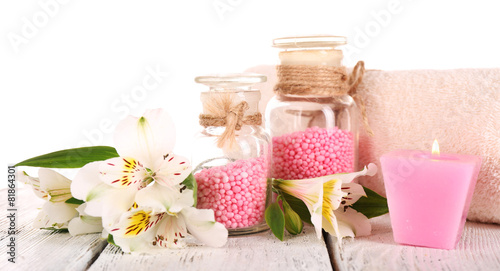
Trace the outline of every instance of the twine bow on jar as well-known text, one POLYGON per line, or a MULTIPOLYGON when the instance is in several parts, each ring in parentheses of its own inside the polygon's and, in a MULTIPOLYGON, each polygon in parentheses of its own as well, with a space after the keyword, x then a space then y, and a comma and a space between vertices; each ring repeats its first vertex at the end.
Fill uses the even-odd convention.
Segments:
POLYGON ((222 134, 217 138, 217 147, 222 148, 227 145, 230 149, 235 146, 236 138, 236 131, 239 131, 245 125, 261 125, 262 121, 262 115, 259 113, 249 115, 245 115, 245 112, 250 108, 247 102, 243 101, 236 103, 233 95, 229 93, 212 93, 204 104, 204 108, 205 114, 200 114, 199 118, 199 122, 203 127, 216 126, 220 127, 224 126, 226 128, 222 134))
POLYGON ((369 124, 367 115, 366 111, 366 107, 363 99, 357 92, 357 88, 362 81, 365 72, 364 61, 358 61, 352 71, 348 81, 349 89, 348 94, 355 100, 359 107, 364 126, 367 132, 371 136, 375 135, 369 124))

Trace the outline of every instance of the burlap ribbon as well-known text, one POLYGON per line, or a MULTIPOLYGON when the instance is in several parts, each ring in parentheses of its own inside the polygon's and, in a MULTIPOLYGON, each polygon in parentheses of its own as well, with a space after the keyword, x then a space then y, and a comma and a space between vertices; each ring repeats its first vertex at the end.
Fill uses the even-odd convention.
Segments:
POLYGON ((331 96, 350 95, 356 102, 360 109, 363 122, 368 134, 373 135, 373 132, 370 127, 368 121, 365 104, 362 98, 357 92, 357 88, 362 81, 364 75, 365 69, 363 61, 359 61, 355 66, 349 76, 344 66, 338 67, 327 66, 321 65, 317 66, 303 65, 277 65, 277 71, 278 81, 273 90, 278 94, 291 95, 308 95, 331 96))
POLYGON ((249 109, 249 104, 245 101, 235 104, 234 105, 233 97, 229 94, 221 94, 217 93, 210 96, 210 97, 205 103, 204 107, 207 114, 200 114, 199 119, 200 124, 204 127, 215 126, 225 126, 226 128, 222 134, 217 138, 217 146, 222 149, 227 143, 229 148, 233 148, 236 140, 236 131, 239 131, 243 125, 262 125, 262 116, 259 112, 251 115, 245 115, 245 111, 249 109))

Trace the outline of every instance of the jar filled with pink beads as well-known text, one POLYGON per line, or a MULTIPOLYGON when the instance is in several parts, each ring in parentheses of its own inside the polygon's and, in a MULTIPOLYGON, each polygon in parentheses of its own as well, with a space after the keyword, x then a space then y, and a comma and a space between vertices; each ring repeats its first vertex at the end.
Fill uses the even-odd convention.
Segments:
POLYGON ((274 88, 275 95, 269 102, 266 109, 266 127, 272 138, 272 177, 280 179, 305 179, 338 173, 351 172, 355 171, 357 166, 358 146, 358 107, 355 101, 356 97, 355 90, 361 79, 364 72, 364 63, 359 61, 350 75, 342 64, 343 52, 336 47, 347 44, 345 37, 333 36, 304 36, 300 37, 277 38, 273 42, 273 46, 280 49, 279 55, 280 63, 277 67, 277 74, 278 80, 274 88))
POLYGON ((203 110, 199 117, 200 125, 204 128, 197 136, 193 147, 195 151, 192 156, 192 163, 195 167, 193 174, 198 184, 197 201, 197 208, 214 210, 216 220, 226 226, 230 235, 237 235, 254 233, 269 229, 264 218, 265 209, 272 199, 270 185, 268 181, 269 173, 270 138, 262 126, 262 116, 258 109, 261 93, 252 87, 255 83, 266 82, 266 76, 257 74, 243 73, 241 74, 225 74, 195 77, 195 81, 209 87, 208 91, 201 92, 201 99, 203 110))

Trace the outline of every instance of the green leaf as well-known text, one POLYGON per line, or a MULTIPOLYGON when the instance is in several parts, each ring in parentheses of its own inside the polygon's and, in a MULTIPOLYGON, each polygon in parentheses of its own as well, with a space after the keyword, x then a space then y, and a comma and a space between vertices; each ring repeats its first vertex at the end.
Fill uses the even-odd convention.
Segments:
POLYGON ((194 203, 194 207, 196 207, 197 203, 197 183, 192 173, 182 182, 183 186, 184 184, 188 189, 193 190, 194 203))
POLYGON ((301 220, 307 223, 312 224, 311 220, 311 216, 309 210, 303 201, 293 196, 286 193, 282 193, 283 198, 284 198, 293 210, 300 216, 301 220))
POLYGON ((65 201, 65 203, 70 204, 75 204, 80 205, 84 203, 84 201, 82 200, 77 199, 73 197, 65 201))
POLYGON ((296 235, 302 232, 303 228, 303 223, 300 217, 289 205, 283 197, 282 199, 282 203, 284 211, 285 225, 286 230, 292 235, 296 235))
POLYGON ((61 229, 60 229, 53 227, 47 227, 43 228, 39 228, 45 230, 50 230, 56 233, 64 233, 69 232, 69 230, 65 228, 61 229))
POLYGON ((15 166, 26 166, 50 168, 78 168, 82 167, 88 163, 96 161, 102 161, 119 156, 115 148, 107 146, 95 146, 93 147, 86 147, 62 150, 42 155, 28 159, 16 164, 15 166))
POLYGON ((107 242, 115 246, 117 246, 114 241, 113 235, 109 234, 108 233, 107 242))
POLYGON ((284 214, 279 205, 278 202, 274 202, 268 206, 265 212, 265 216, 266 222, 275 236, 280 240, 283 241, 284 236, 285 222, 284 214))
POLYGON ((367 218, 371 218, 379 216, 385 214, 389 212, 387 203, 387 199, 381 196, 372 190, 365 187, 363 187, 367 196, 368 197, 362 197, 351 206, 355 210, 364 214, 367 218))

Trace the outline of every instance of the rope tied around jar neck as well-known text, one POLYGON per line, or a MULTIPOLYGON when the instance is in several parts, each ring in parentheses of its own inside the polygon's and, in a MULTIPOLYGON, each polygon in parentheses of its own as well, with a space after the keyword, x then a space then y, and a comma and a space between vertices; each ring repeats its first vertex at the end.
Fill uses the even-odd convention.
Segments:
POLYGON ((349 76, 347 70, 344 66, 337 67, 322 65, 313 66, 309 65, 277 65, 277 71, 278 81, 273 90, 278 94, 287 95, 308 95, 333 96, 350 95, 358 105, 360 109, 363 123, 369 135, 373 136, 373 132, 369 125, 366 111, 366 107, 362 97, 357 92, 357 88, 362 82, 365 71, 364 62, 359 60, 349 76))
POLYGON ((222 148, 227 144, 232 149, 236 141, 236 131, 239 131, 243 125, 262 125, 262 115, 259 113, 249 115, 245 115, 245 113, 250 107, 246 101, 235 103, 233 96, 227 93, 223 94, 219 94, 211 95, 204 104, 204 109, 207 114, 200 114, 199 119, 200 125, 206 128, 210 126, 223 127, 221 126, 227 127, 217 140, 217 147, 222 148))

